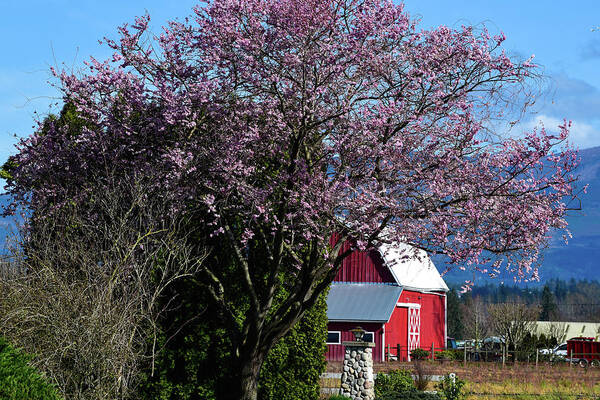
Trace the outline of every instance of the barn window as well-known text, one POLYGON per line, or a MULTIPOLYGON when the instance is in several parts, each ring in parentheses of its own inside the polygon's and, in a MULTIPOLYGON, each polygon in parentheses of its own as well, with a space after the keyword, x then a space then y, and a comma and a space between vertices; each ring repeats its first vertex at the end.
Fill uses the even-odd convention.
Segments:
POLYGON ((372 332, 366 332, 363 336, 362 340, 365 342, 374 342, 374 333, 372 332))
POLYGON ((340 331, 328 331, 327 340, 326 344, 339 344, 341 343, 340 338, 341 334, 340 331))

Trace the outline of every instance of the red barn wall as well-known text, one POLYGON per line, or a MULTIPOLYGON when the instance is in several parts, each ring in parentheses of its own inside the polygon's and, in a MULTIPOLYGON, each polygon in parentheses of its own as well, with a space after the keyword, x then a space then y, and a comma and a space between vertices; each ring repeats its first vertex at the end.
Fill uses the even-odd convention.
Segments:
POLYGON ((407 338, 408 330, 408 312, 406 307, 396 307, 393 312, 388 323, 385 324, 385 341, 386 351, 389 350, 392 355, 397 355, 396 345, 399 344, 405 348, 401 350, 400 361, 405 361, 407 358, 407 354, 406 347, 408 342, 407 338))
MULTIPOLYGON (((341 342, 348 341, 355 341, 355 338, 353 334, 350 330, 360 326, 367 332, 374 332, 375 340, 375 346, 373 349, 373 361, 382 361, 383 359, 382 354, 383 324, 379 323, 344 322, 343 322, 330 322, 328 325, 328 331, 341 331, 341 342)), ((327 344, 326 360, 331 361, 344 361, 345 348, 342 344, 327 344)))
MULTIPOLYGON (((379 252, 375 250, 370 251, 355 251, 343 260, 342 265, 334 281, 343 282, 358 282, 381 283, 396 283, 388 268, 384 266, 384 263, 379 252)), ((341 252, 347 251, 351 247, 351 242, 347 241, 342 247, 341 252)), ((332 246, 337 240, 338 235, 334 235, 331 240, 332 246)))
MULTIPOLYGON (((408 290, 403 290, 399 300, 400 303, 412 303, 421 305, 420 318, 420 347, 426 350, 431 348, 432 342, 437 350, 445 347, 445 294, 422 293, 408 290)), ((408 342, 408 308, 404 307, 396 307, 388 323, 385 324, 385 345, 394 348, 399 344, 406 349, 408 342)), ((407 355, 406 350, 401 352, 401 359, 405 360, 407 355)), ((396 350, 391 350, 392 354, 396 355, 396 350)))
POLYGON ((445 332, 445 312, 444 307, 445 299, 445 295, 429 294, 422 294, 421 311, 421 339, 420 337, 421 348, 430 349, 433 342, 435 348, 440 349, 445 348, 446 343, 445 332))

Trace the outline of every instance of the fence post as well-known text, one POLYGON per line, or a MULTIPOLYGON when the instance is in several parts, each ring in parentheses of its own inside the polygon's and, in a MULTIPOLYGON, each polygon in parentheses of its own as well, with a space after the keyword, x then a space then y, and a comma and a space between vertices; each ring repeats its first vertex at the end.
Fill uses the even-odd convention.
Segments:
POLYGON ((570 353, 569 368, 572 368, 573 360, 573 349, 571 349, 570 353))
POLYGON ((536 347, 536 357, 535 364, 536 368, 538 367, 539 355, 539 351, 536 347))
POLYGON ((401 345, 399 344, 397 344, 397 361, 401 361, 401 345))
POLYGON ((435 361, 434 350, 434 344, 432 341, 431 348, 431 360, 435 361))
POLYGON ((506 353, 507 349, 506 344, 505 342, 502 347, 502 366, 504 369, 506 358, 506 353))
POLYGON ((466 368, 467 356, 467 345, 466 341, 465 341, 463 349, 464 349, 464 358, 463 363, 466 368))

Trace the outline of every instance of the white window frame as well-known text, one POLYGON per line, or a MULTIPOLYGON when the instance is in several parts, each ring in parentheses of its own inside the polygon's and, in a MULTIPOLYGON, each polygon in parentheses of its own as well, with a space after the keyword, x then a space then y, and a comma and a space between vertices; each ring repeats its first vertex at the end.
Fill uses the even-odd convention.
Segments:
POLYGON ((337 333, 338 335, 338 341, 336 342, 329 342, 327 337, 326 342, 326 344, 341 344, 341 331, 328 331, 328 337, 330 333, 337 333))
POLYGON ((365 334, 362 336, 369 334, 371 334, 373 339, 371 343, 375 343, 375 333, 373 332, 366 331, 365 334))

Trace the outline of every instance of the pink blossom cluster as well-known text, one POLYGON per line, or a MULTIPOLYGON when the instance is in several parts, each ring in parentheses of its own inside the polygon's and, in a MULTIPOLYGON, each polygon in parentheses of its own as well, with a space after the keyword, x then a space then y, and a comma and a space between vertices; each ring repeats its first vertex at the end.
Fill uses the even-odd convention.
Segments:
POLYGON ((105 39, 115 54, 103 63, 91 58, 83 75, 57 71, 66 102, 74 104, 87 125, 74 135, 52 123, 21 142, 12 179, 7 186, 10 193, 45 215, 70 201, 85 202, 87 194, 117 179, 140 179, 147 185, 148 196, 161 196, 176 216, 200 209, 213 235, 225 235, 232 221, 244 227, 236 239, 240 248, 259 237, 276 253, 275 243, 288 250, 290 269, 303 270, 302 250, 315 242, 333 259, 328 240, 335 231, 355 239, 358 248, 366 249, 382 241, 402 241, 434 253, 445 253, 453 263, 496 276, 503 268, 520 278, 535 278, 538 253, 553 229, 565 229, 569 201, 576 198, 574 169, 579 158, 566 144, 560 151, 555 146, 566 142, 570 125, 566 122, 554 135, 541 128, 514 139, 485 134, 491 116, 510 102, 502 94, 527 87, 529 76, 536 73, 536 65, 512 60, 500 49, 505 35, 494 36, 470 27, 420 30, 400 5, 384 0, 216 0, 197 8, 188 20, 169 23, 157 37, 148 33, 149 15, 138 18, 133 24, 120 27, 118 40, 105 39))

